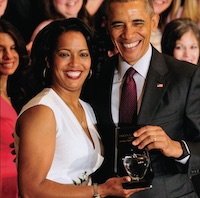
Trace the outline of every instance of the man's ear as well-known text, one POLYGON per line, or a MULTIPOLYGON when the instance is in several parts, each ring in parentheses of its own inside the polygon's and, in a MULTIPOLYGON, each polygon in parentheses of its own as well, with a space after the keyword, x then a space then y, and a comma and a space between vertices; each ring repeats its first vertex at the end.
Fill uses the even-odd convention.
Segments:
POLYGON ((155 32, 158 26, 160 18, 160 15, 157 13, 155 13, 152 18, 151 21, 151 31, 155 32))

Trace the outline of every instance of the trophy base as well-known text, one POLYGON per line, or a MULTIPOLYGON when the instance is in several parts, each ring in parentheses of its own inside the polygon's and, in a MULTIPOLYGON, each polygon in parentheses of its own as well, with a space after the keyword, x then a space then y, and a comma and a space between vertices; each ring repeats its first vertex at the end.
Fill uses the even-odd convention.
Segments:
POLYGON ((143 188, 152 187, 152 184, 144 180, 140 180, 142 181, 134 181, 123 183, 122 185, 124 189, 128 189, 143 188))

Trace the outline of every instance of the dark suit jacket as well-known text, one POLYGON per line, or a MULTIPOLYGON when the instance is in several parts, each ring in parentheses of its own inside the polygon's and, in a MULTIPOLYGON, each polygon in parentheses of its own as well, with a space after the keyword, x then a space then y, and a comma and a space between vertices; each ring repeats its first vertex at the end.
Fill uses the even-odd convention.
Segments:
MULTIPOLYGON (((165 157, 160 151, 156 150, 150 151, 152 166, 154 171, 153 188, 134 194, 133 197, 154 198, 197 197, 190 178, 200 172, 200 67, 184 62, 179 61, 166 55, 161 54, 153 48, 153 52, 147 77, 144 94, 140 110, 138 116, 138 125, 156 125, 162 127, 169 137, 174 140, 185 140, 190 149, 191 155, 189 162, 185 165, 180 164, 172 158, 165 157), (157 87, 157 84, 163 84, 163 87, 157 87)), ((93 107, 97 117, 99 131, 102 137, 103 143, 105 147, 105 160, 103 166, 97 171, 96 176, 98 182, 102 182, 109 177, 114 176, 113 168, 114 162, 114 134, 115 126, 112 119, 111 110, 111 94, 114 71, 118 64, 118 58, 115 56, 108 60, 106 64, 101 69, 99 78, 92 82, 92 86, 88 86, 84 91, 85 98, 93 107)))

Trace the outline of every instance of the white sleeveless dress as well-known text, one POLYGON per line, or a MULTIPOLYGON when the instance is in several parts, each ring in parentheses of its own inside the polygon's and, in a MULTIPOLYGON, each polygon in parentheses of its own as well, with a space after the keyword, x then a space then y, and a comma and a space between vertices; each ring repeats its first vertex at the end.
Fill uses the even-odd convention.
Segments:
MULTIPOLYGON (((100 137, 95 127, 96 119, 93 111, 90 105, 84 101, 80 100, 80 102, 85 112, 87 122, 90 133, 94 143, 94 147, 78 121, 72 112, 69 108, 54 90, 50 88, 46 88, 27 103, 23 108, 19 115, 19 116, 26 110, 34 106, 39 105, 44 105, 49 107, 54 113, 56 121, 56 146, 54 156, 51 167, 47 175, 47 179, 60 183, 65 184, 73 184, 73 183, 78 185, 82 183, 91 183, 89 175, 96 171, 99 168, 103 161, 103 157, 101 151, 100 137), (86 180, 86 182, 82 181, 86 180)), ((15 142, 16 152, 18 152, 19 137, 15 133, 15 142)))

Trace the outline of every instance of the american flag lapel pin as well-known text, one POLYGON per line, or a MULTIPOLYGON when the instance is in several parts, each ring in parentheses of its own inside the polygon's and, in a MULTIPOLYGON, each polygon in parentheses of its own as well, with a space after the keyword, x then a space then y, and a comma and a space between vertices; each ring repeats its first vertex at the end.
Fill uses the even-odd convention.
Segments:
POLYGON ((165 86, 161 83, 157 83, 157 88, 163 88, 165 86))

